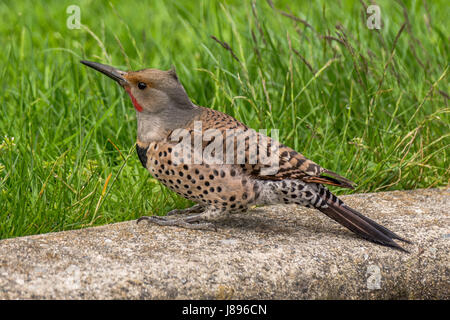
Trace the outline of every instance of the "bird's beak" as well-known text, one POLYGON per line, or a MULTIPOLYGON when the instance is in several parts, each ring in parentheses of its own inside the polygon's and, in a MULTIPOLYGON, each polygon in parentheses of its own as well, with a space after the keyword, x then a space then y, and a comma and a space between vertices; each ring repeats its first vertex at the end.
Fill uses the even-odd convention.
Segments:
POLYGON ((116 69, 110 66, 94 62, 87 61, 81 60, 80 62, 106 75, 116 81, 122 86, 123 86, 129 83, 128 82, 124 77, 127 73, 127 72, 116 69))

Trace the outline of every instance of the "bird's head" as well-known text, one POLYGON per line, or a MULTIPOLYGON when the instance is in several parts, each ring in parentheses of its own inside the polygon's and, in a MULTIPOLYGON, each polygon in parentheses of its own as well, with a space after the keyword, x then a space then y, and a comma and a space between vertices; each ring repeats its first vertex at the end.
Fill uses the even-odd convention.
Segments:
POLYGON ((131 71, 125 72, 107 65, 88 61, 80 61, 84 64, 106 75, 119 83, 126 91, 129 95, 137 112, 142 113, 157 114, 162 112, 164 113, 171 109, 175 112, 179 109, 188 109, 194 107, 177 76, 175 70, 164 71, 156 69, 145 69, 137 71, 131 71))
POLYGON ((160 140, 166 138, 169 133, 178 128, 182 128, 186 125, 200 113, 200 108, 191 102, 187 94, 173 69, 168 71, 164 71, 156 69, 145 69, 138 71, 123 71, 113 67, 94 62, 84 61, 80 62, 106 75, 120 84, 126 91, 130 97, 136 110, 137 118, 137 132, 138 140, 144 143, 160 140))

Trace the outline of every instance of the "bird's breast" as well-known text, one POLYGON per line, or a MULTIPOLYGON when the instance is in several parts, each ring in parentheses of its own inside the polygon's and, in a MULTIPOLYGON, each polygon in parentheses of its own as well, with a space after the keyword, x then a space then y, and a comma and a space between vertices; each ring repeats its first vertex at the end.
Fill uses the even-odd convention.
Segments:
POLYGON ((250 177, 243 175, 239 166, 231 165, 220 165, 201 163, 197 164, 190 161, 184 161, 175 164, 174 159, 179 158, 173 144, 165 142, 153 142, 149 144, 146 154, 147 169, 154 177, 167 187, 187 199, 206 205, 229 211, 240 211, 245 209, 254 203, 259 194, 259 190, 254 188, 254 182, 250 177))

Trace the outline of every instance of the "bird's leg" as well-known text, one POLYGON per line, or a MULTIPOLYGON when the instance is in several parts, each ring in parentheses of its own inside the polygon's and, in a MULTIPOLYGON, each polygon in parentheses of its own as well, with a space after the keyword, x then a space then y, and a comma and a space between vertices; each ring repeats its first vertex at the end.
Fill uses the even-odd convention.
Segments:
POLYGON ((182 227, 187 229, 200 230, 217 230, 216 226, 212 223, 206 221, 215 219, 220 216, 227 212, 213 208, 211 209, 207 208, 202 212, 193 214, 179 218, 172 218, 157 216, 145 216, 141 217, 137 220, 137 224, 138 223, 143 220, 162 226, 173 226, 182 227))
POLYGON ((167 213, 167 216, 182 214, 196 213, 200 213, 204 211, 205 209, 205 207, 199 204, 197 204, 189 208, 183 209, 174 209, 167 213))

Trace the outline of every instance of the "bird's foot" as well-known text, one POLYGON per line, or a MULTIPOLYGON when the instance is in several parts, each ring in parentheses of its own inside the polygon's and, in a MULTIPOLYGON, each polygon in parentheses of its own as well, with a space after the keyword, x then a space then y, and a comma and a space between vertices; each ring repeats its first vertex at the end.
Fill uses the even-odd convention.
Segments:
POLYGON ((196 214, 181 218, 170 218, 158 216, 143 216, 138 219, 137 222, 138 223, 143 220, 145 220, 151 223, 162 226, 175 226, 193 230, 204 230, 217 231, 216 227, 213 223, 205 222, 201 222, 202 218, 201 214, 196 214))
POLYGON ((205 209, 206 208, 198 204, 195 205, 189 208, 183 209, 174 209, 167 213, 167 217, 168 216, 183 214, 196 213, 200 213, 204 211, 205 209))

